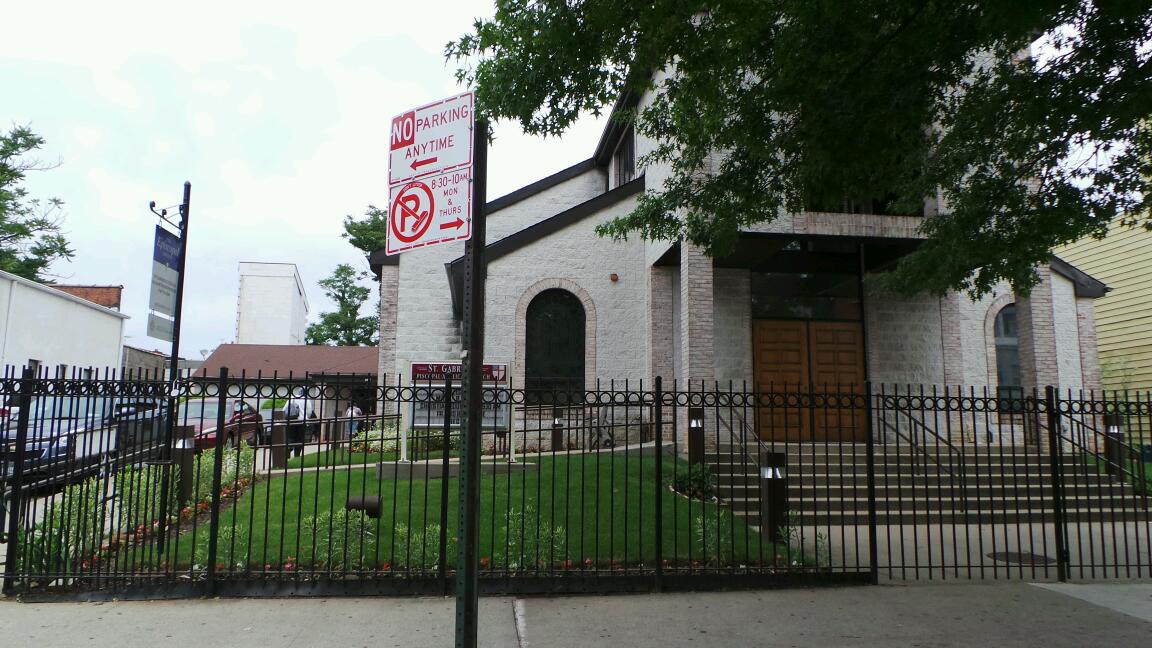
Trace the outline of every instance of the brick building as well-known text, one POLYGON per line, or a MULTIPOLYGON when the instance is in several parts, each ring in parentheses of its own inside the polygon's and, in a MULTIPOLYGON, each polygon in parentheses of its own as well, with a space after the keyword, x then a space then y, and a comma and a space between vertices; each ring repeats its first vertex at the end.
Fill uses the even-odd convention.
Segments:
MULTIPOLYGON (((1050 385, 1071 389, 1099 388, 1092 301, 1108 289, 1101 283, 1056 257, 1039 269, 1041 281, 1028 297, 1014 295, 1005 284, 976 302, 959 293, 908 297, 887 293, 873 279, 919 245, 921 216, 889 215, 867 203, 844 206, 843 210, 788 214, 743 233, 730 256, 712 259, 690 244, 632 239, 620 242, 597 236, 595 227, 630 212, 645 188, 659 188, 667 169, 636 169, 634 161, 654 146, 629 128, 610 121, 590 159, 488 203, 486 362, 508 363, 513 385, 526 387, 630 380, 720 381, 722 388, 787 390, 873 384, 977 387, 1005 395, 1050 385)), ((458 242, 389 257, 380 250, 369 258, 380 281, 381 313, 380 375, 404 378, 413 362, 459 361, 463 291, 463 244, 458 242)), ((929 200, 922 214, 935 214, 942 207, 929 200)))

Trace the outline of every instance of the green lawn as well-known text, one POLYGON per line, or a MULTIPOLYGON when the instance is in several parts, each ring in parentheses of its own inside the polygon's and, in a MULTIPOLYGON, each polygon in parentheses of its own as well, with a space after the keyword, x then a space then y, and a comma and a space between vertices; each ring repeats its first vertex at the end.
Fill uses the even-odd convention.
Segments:
MULTIPOLYGON (((537 470, 481 477, 481 565, 511 569, 654 564, 655 556, 655 496, 662 497, 663 558, 684 564, 745 564, 771 561, 775 549, 739 519, 714 504, 688 500, 655 483, 655 458, 604 453, 563 457, 533 457, 537 470)), ((399 569, 435 566, 438 561, 441 484, 439 480, 390 481, 376 479, 374 470, 348 469, 273 476, 257 484, 221 513, 219 562, 231 569, 310 569, 399 569), (378 521, 343 513, 344 503, 352 495, 380 497, 384 507, 378 521)), ((180 568, 205 562, 207 528, 183 533, 173 548, 180 568)), ((458 504, 458 479, 448 482, 449 564, 454 560, 458 504)), ((670 473, 675 460, 665 459, 665 470, 670 473)))
MULTIPOLYGON (((400 459, 398 452, 373 453, 351 452, 346 447, 332 450, 328 450, 312 453, 289 459, 288 468, 347 465, 361 465, 367 467, 373 467, 380 462, 394 462, 400 459)), ((430 452, 410 452, 408 459, 412 461, 420 461, 430 459, 434 461, 443 457, 442 451, 437 450, 430 452)), ((453 448, 449 453, 449 457, 459 457, 459 451, 453 448)))

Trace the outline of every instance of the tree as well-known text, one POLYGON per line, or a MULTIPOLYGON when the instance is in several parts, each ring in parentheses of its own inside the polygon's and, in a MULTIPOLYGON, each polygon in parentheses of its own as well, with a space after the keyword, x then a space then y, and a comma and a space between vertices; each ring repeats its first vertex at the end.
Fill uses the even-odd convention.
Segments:
POLYGON ((306 330, 306 343, 312 345, 353 346, 376 346, 379 327, 379 316, 361 317, 360 313, 363 303, 370 297, 371 289, 358 284, 359 281, 367 278, 367 273, 357 271, 349 264, 339 264, 330 276, 317 282, 324 290, 326 296, 337 304, 336 312, 322 313, 318 322, 309 325, 306 330))
POLYGON ((26 156, 43 145, 44 140, 26 127, 14 127, 6 134, 0 133, 0 269, 36 281, 47 282, 46 271, 53 262, 62 258, 71 258, 74 253, 61 231, 63 202, 54 198, 44 200, 28 197, 27 191, 21 184, 27 172, 52 168, 26 156))
POLYGON ((1118 214, 1141 214, 1151 205, 1152 133, 1141 125, 1152 112, 1152 6, 1148 2, 1069 0, 943 2, 930 0, 773 0, 704 4, 679 0, 498 0, 494 19, 476 21, 474 31, 449 44, 445 53, 459 62, 458 79, 477 88, 478 111, 492 119, 515 119, 528 133, 558 135, 587 111, 598 113, 626 93, 636 96, 655 89, 653 100, 620 114, 656 144, 640 165, 667 164, 671 171, 662 186, 648 189, 632 212, 599 229, 602 235, 691 241, 717 256, 731 249, 741 228, 855 195, 882 198, 892 212, 915 213, 929 198, 942 197, 943 213, 926 215, 921 228, 928 241, 900 262, 891 282, 906 291, 964 289, 979 295, 1003 278, 1023 292, 1036 282, 1034 266, 1047 260, 1051 248, 1086 235, 1104 236, 1108 222, 1118 214))
POLYGON ((365 217, 359 220, 350 215, 345 215, 344 226, 345 231, 341 236, 347 239, 349 243, 366 254, 370 254, 385 247, 387 235, 387 214, 371 204, 365 210, 365 217))

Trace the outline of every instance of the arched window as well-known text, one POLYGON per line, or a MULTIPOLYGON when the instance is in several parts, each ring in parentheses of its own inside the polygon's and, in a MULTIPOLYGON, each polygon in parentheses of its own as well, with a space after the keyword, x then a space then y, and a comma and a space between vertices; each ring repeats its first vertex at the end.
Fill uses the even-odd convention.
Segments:
MULTIPOLYGON (((525 388, 537 394, 554 390, 582 390, 584 385, 585 359, 585 311, 582 303, 574 294, 562 289, 547 289, 535 296, 529 304, 526 312, 525 369, 525 388)), ((549 398, 541 396, 536 402, 551 402, 549 398)))
POLYGON ((997 379, 997 395, 1002 399, 1017 399, 1023 397, 1023 384, 1020 364, 1017 319, 1017 312, 1015 304, 1008 304, 1002 308, 996 316, 994 323, 995 352, 997 379))

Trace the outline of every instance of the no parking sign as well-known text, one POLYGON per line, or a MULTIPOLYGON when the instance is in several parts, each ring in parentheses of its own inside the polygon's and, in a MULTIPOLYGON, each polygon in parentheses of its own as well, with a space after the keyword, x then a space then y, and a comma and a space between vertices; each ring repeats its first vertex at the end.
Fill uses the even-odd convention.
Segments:
POLYGON ((392 120, 389 173, 390 189, 386 253, 390 255, 417 248, 470 238, 472 231, 471 179, 473 158, 474 98, 471 91, 405 112, 392 120))

